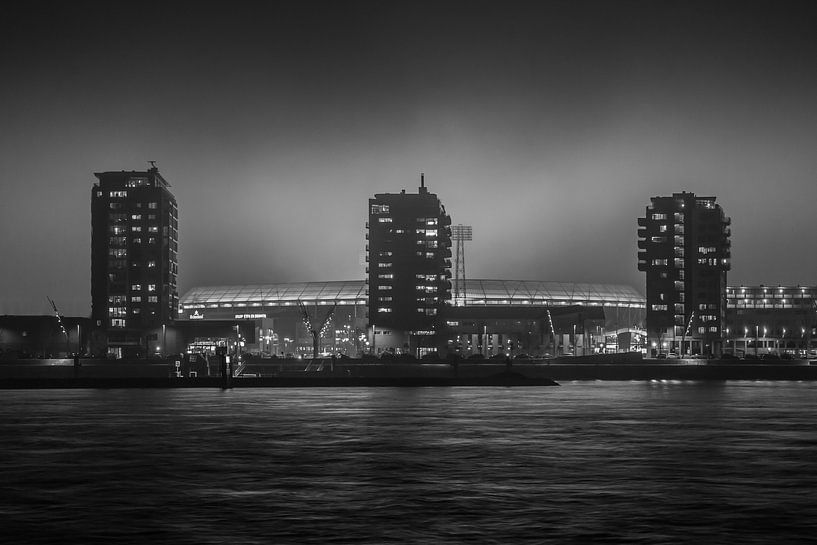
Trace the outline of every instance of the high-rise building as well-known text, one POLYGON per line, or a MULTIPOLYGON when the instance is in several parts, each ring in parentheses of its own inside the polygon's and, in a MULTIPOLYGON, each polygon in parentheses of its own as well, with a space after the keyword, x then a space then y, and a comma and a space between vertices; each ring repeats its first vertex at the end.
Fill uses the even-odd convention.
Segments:
POLYGON ((730 268, 730 221, 714 197, 699 197, 693 193, 681 192, 668 197, 654 197, 646 210, 646 216, 638 219, 638 269, 646 273, 646 324, 648 344, 654 354, 668 353, 687 354, 720 354, 722 350, 723 330, 725 326, 727 273, 730 268))
POLYGON ((422 176, 418 194, 407 194, 404 189, 400 194, 377 194, 369 202, 369 220, 367 224, 367 269, 370 346, 375 353, 390 351, 420 355, 438 347, 441 313, 451 296, 451 238, 450 219, 436 194, 429 193, 422 176))
POLYGON ((91 265, 92 317, 96 326, 107 333, 108 353, 117 357, 153 355, 162 352, 168 324, 172 324, 178 304, 177 276, 178 226, 178 212, 175 198, 169 190, 169 184, 154 166, 146 171, 127 171, 94 173, 98 180, 92 188, 92 248, 91 265))

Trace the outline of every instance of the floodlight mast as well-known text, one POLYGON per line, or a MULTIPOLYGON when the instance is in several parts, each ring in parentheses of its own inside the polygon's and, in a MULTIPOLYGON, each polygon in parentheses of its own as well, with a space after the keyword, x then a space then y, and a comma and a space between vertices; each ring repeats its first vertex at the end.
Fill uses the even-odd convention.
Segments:
POLYGON ((454 306, 465 306, 466 302, 466 286, 465 263, 465 241, 471 241, 473 238, 473 233, 472 226, 459 224, 452 226, 452 236, 456 245, 455 270, 454 295, 454 306))

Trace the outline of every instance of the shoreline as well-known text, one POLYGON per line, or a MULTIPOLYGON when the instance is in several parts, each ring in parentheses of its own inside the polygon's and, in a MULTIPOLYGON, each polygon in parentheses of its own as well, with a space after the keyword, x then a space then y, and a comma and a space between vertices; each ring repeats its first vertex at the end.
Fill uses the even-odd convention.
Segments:
POLYGON ((243 376, 227 377, 215 373, 213 368, 198 371, 198 376, 189 377, 189 370, 182 369, 182 377, 176 377, 174 364, 167 361, 116 362, 103 360, 82 360, 81 365, 75 368, 71 360, 21 360, 0 362, 0 389, 93 388, 248 388, 377 387, 525 386, 553 386, 565 381, 642 381, 665 380, 696 381, 758 380, 763 381, 817 381, 817 367, 804 360, 769 363, 749 363, 730 360, 642 360, 613 362, 574 357, 570 362, 563 359, 538 362, 480 363, 364 362, 357 360, 339 360, 331 364, 327 361, 317 369, 307 370, 305 361, 267 360, 246 365, 243 376))

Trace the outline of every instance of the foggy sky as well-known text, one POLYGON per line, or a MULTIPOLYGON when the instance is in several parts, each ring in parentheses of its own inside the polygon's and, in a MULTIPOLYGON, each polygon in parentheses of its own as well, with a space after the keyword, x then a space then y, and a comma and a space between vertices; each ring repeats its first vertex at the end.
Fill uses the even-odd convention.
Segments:
POLYGON ((644 275, 636 270, 637 221, 651 197, 684 190, 716 197, 733 221, 731 284, 817 284, 814 205, 817 200, 817 18, 808 3, 618 2, 555 2, 535 4, 499 2, 381 2, 185 3, 147 4, 30 3, 6 13, 7 31, 0 38, 0 313, 48 313, 47 294, 69 315, 90 313, 90 197, 94 171, 146 169, 153 159, 179 201, 179 295, 196 285, 361 279, 367 199, 377 192, 416 191, 421 171, 456 223, 473 224, 474 239, 465 252, 468 277, 628 283, 644 292, 644 275))

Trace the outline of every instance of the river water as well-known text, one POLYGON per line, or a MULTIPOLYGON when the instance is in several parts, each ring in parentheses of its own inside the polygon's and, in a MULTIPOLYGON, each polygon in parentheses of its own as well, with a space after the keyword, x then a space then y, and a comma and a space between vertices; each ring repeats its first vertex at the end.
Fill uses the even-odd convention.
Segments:
POLYGON ((813 543, 817 529, 817 384, 790 382, 575 382, 556 387, 504 388, 188 389, 0 391, 0 523, 4 543, 571 543, 813 543))

